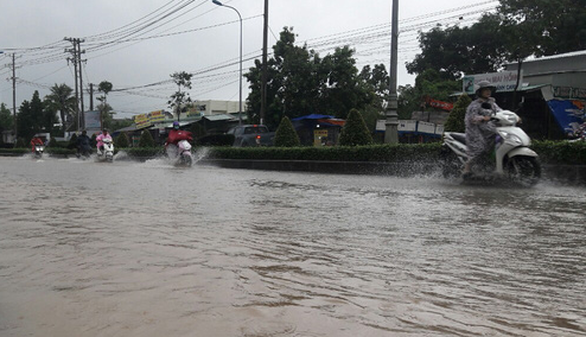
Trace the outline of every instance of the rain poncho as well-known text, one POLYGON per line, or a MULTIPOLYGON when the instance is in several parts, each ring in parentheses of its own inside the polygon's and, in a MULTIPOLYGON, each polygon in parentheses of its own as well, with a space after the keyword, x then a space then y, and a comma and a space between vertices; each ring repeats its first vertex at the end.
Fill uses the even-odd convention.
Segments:
POLYGON ((104 135, 105 134, 99 134, 96 139, 97 143, 96 145, 98 149, 102 148, 104 143, 103 142, 104 139, 108 139, 111 141, 112 141, 112 137, 108 134, 104 135))
POLYGON ((472 165, 478 164, 479 160, 486 154, 490 152, 494 147, 495 135, 495 128, 492 122, 483 120, 485 116, 489 116, 494 112, 503 110, 494 102, 496 101, 492 97, 487 100, 479 97, 468 106, 465 118, 466 132, 466 138, 467 152, 469 163, 472 165), (482 107, 482 103, 488 103, 491 107, 489 110, 482 107))

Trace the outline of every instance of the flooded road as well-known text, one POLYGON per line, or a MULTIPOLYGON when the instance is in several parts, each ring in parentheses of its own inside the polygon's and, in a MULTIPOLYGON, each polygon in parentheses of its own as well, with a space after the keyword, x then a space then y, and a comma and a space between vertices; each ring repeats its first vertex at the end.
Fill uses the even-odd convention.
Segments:
POLYGON ((586 336, 586 188, 542 183, 531 189, 467 187, 432 177, 400 178, 390 177, 234 170, 197 165, 189 169, 175 169, 160 159, 140 163, 120 160, 108 165, 74 159, 34 161, 28 158, 0 158, 0 337, 9 336, 247 336, 586 336))

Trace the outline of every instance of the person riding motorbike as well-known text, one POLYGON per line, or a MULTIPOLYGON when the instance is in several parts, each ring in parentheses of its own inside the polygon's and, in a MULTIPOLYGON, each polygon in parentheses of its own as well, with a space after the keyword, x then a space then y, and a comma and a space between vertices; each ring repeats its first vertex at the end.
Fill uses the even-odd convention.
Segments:
POLYGON ((102 130, 102 134, 98 135, 96 139, 97 143, 96 145, 98 150, 98 153, 101 153, 103 150, 103 144, 104 146, 103 140, 108 139, 112 142, 112 138, 107 129, 102 130))
POLYGON ((32 148, 31 150, 33 154, 35 151, 35 147, 38 146, 44 146, 44 143, 42 139, 35 135, 31 140, 30 144, 31 144, 32 148))
POLYGON ((83 155, 87 153, 89 156, 91 146, 90 145, 91 140, 87 135, 87 131, 83 130, 81 135, 77 137, 77 142, 76 144, 78 152, 78 156, 83 155))
POLYGON ((462 172, 464 177, 470 176, 475 167, 491 152, 495 144, 495 126, 490 122, 491 114, 502 110, 496 103, 494 98, 490 96, 497 89, 485 80, 478 82, 476 93, 477 98, 468 106, 465 117, 467 153, 468 159, 462 172))
POLYGON ((173 158, 177 156, 178 148, 178 143, 183 140, 186 140, 190 142, 193 140, 191 131, 180 130, 180 124, 176 120, 173 124, 173 129, 170 131, 166 141, 165 146, 168 155, 173 158))

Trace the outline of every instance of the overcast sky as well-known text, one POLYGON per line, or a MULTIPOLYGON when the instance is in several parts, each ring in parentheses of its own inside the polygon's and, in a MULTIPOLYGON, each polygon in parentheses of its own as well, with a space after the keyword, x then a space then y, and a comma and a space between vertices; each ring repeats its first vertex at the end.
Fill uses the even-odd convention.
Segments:
MULTIPOLYGON (((181 71, 194 73, 191 99, 238 100, 239 23, 237 13, 231 9, 214 5, 211 0, 49 0, 0 0, 0 51, 5 51, 0 56, 0 101, 12 107, 11 69, 7 67, 12 61, 11 53, 16 54, 17 76, 19 80, 17 91, 17 106, 24 100, 30 100, 35 89, 44 97, 49 92, 49 87, 56 83, 65 83, 74 88, 73 66, 67 62, 68 53, 63 50, 72 46, 63 37, 84 38, 82 49, 86 49, 83 76, 84 86, 106 80, 112 83, 115 89, 137 87, 136 89, 110 93, 109 102, 121 118, 166 108, 168 98, 177 88, 171 83, 147 86, 169 80, 172 72, 181 71), (139 27, 143 29, 133 34, 139 27)), ((293 27, 299 44, 307 43, 308 48, 315 49, 323 57, 340 46, 349 45, 356 50, 357 67, 384 63, 388 68, 390 61, 390 34, 391 0, 269 0, 269 53, 284 25, 293 27)), ((499 2, 483 0, 413 0, 400 2, 399 15, 400 28, 398 85, 413 84, 414 77, 406 73, 404 65, 418 53, 417 31, 428 30, 438 23, 448 25, 473 23, 482 13, 495 8, 499 2)), ((243 20, 243 68, 245 73, 254 62, 248 58, 260 58, 262 47, 262 36, 264 0, 224 0, 223 4, 235 7, 241 13, 243 20)), ((247 98, 248 84, 243 80, 243 99, 247 98)), ((85 93, 85 108, 89 108, 89 95, 85 93)))

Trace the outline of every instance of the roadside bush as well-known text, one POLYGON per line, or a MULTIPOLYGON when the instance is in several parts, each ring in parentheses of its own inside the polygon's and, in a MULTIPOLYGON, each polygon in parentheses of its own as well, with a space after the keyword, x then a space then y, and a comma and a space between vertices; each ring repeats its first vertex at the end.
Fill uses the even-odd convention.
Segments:
POLYGON ((275 133, 274 144, 277 147, 293 147, 300 146, 300 140, 298 135, 289 118, 286 116, 282 118, 282 119, 275 133))
POLYGON ((151 148, 155 146, 154 144, 154 140, 150 132, 145 130, 141 134, 138 147, 145 148, 151 148))
POLYGON ((131 148, 125 148, 125 152, 127 153, 129 157, 137 159, 148 159, 156 157, 162 155, 164 152, 164 147, 133 147, 131 148))
POLYGON ((57 141, 54 137, 51 137, 47 146, 49 148, 55 148, 60 147, 57 141))
POLYGON ((196 146, 232 146, 235 140, 235 136, 231 134, 214 134, 199 138, 196 142, 196 146))
POLYGON ((129 140, 125 132, 121 132, 116 138, 115 143, 115 147, 118 148, 125 148, 129 147, 129 140))
POLYGON ((369 145, 373 143, 372 137, 369 131, 361 114, 355 109, 351 109, 349 113, 344 126, 341 131, 339 139, 339 146, 348 146, 369 145))
POLYGON ((75 149, 77 146, 77 138, 78 138, 77 134, 74 133, 71 137, 68 143, 67 148, 70 149, 75 149))
POLYGON ((455 103, 453 108, 449 115, 447 120, 445 124, 445 132, 456 132, 465 133, 465 118, 466 110, 469 105, 472 101, 467 94, 462 94, 455 103))
POLYGON ((29 148, 0 148, 0 154, 19 155, 23 155, 28 153, 32 150, 29 148))
POLYGON ((90 139, 90 146, 94 149, 95 149, 97 145, 97 140, 96 142, 97 136, 94 132, 94 135, 93 133, 90 139))
POLYGON ((26 148, 28 144, 27 145, 24 139, 25 138, 19 137, 17 140, 16 145, 15 143, 15 148, 26 148))
POLYGON ((71 149, 60 147, 47 147, 45 150, 45 152, 51 155, 74 155, 76 154, 76 150, 75 149, 71 149))
POLYGON ((540 162, 546 164, 581 165, 586 165, 586 142, 582 141, 575 142, 563 141, 533 141, 531 147, 534 150, 539 154, 540 162))

